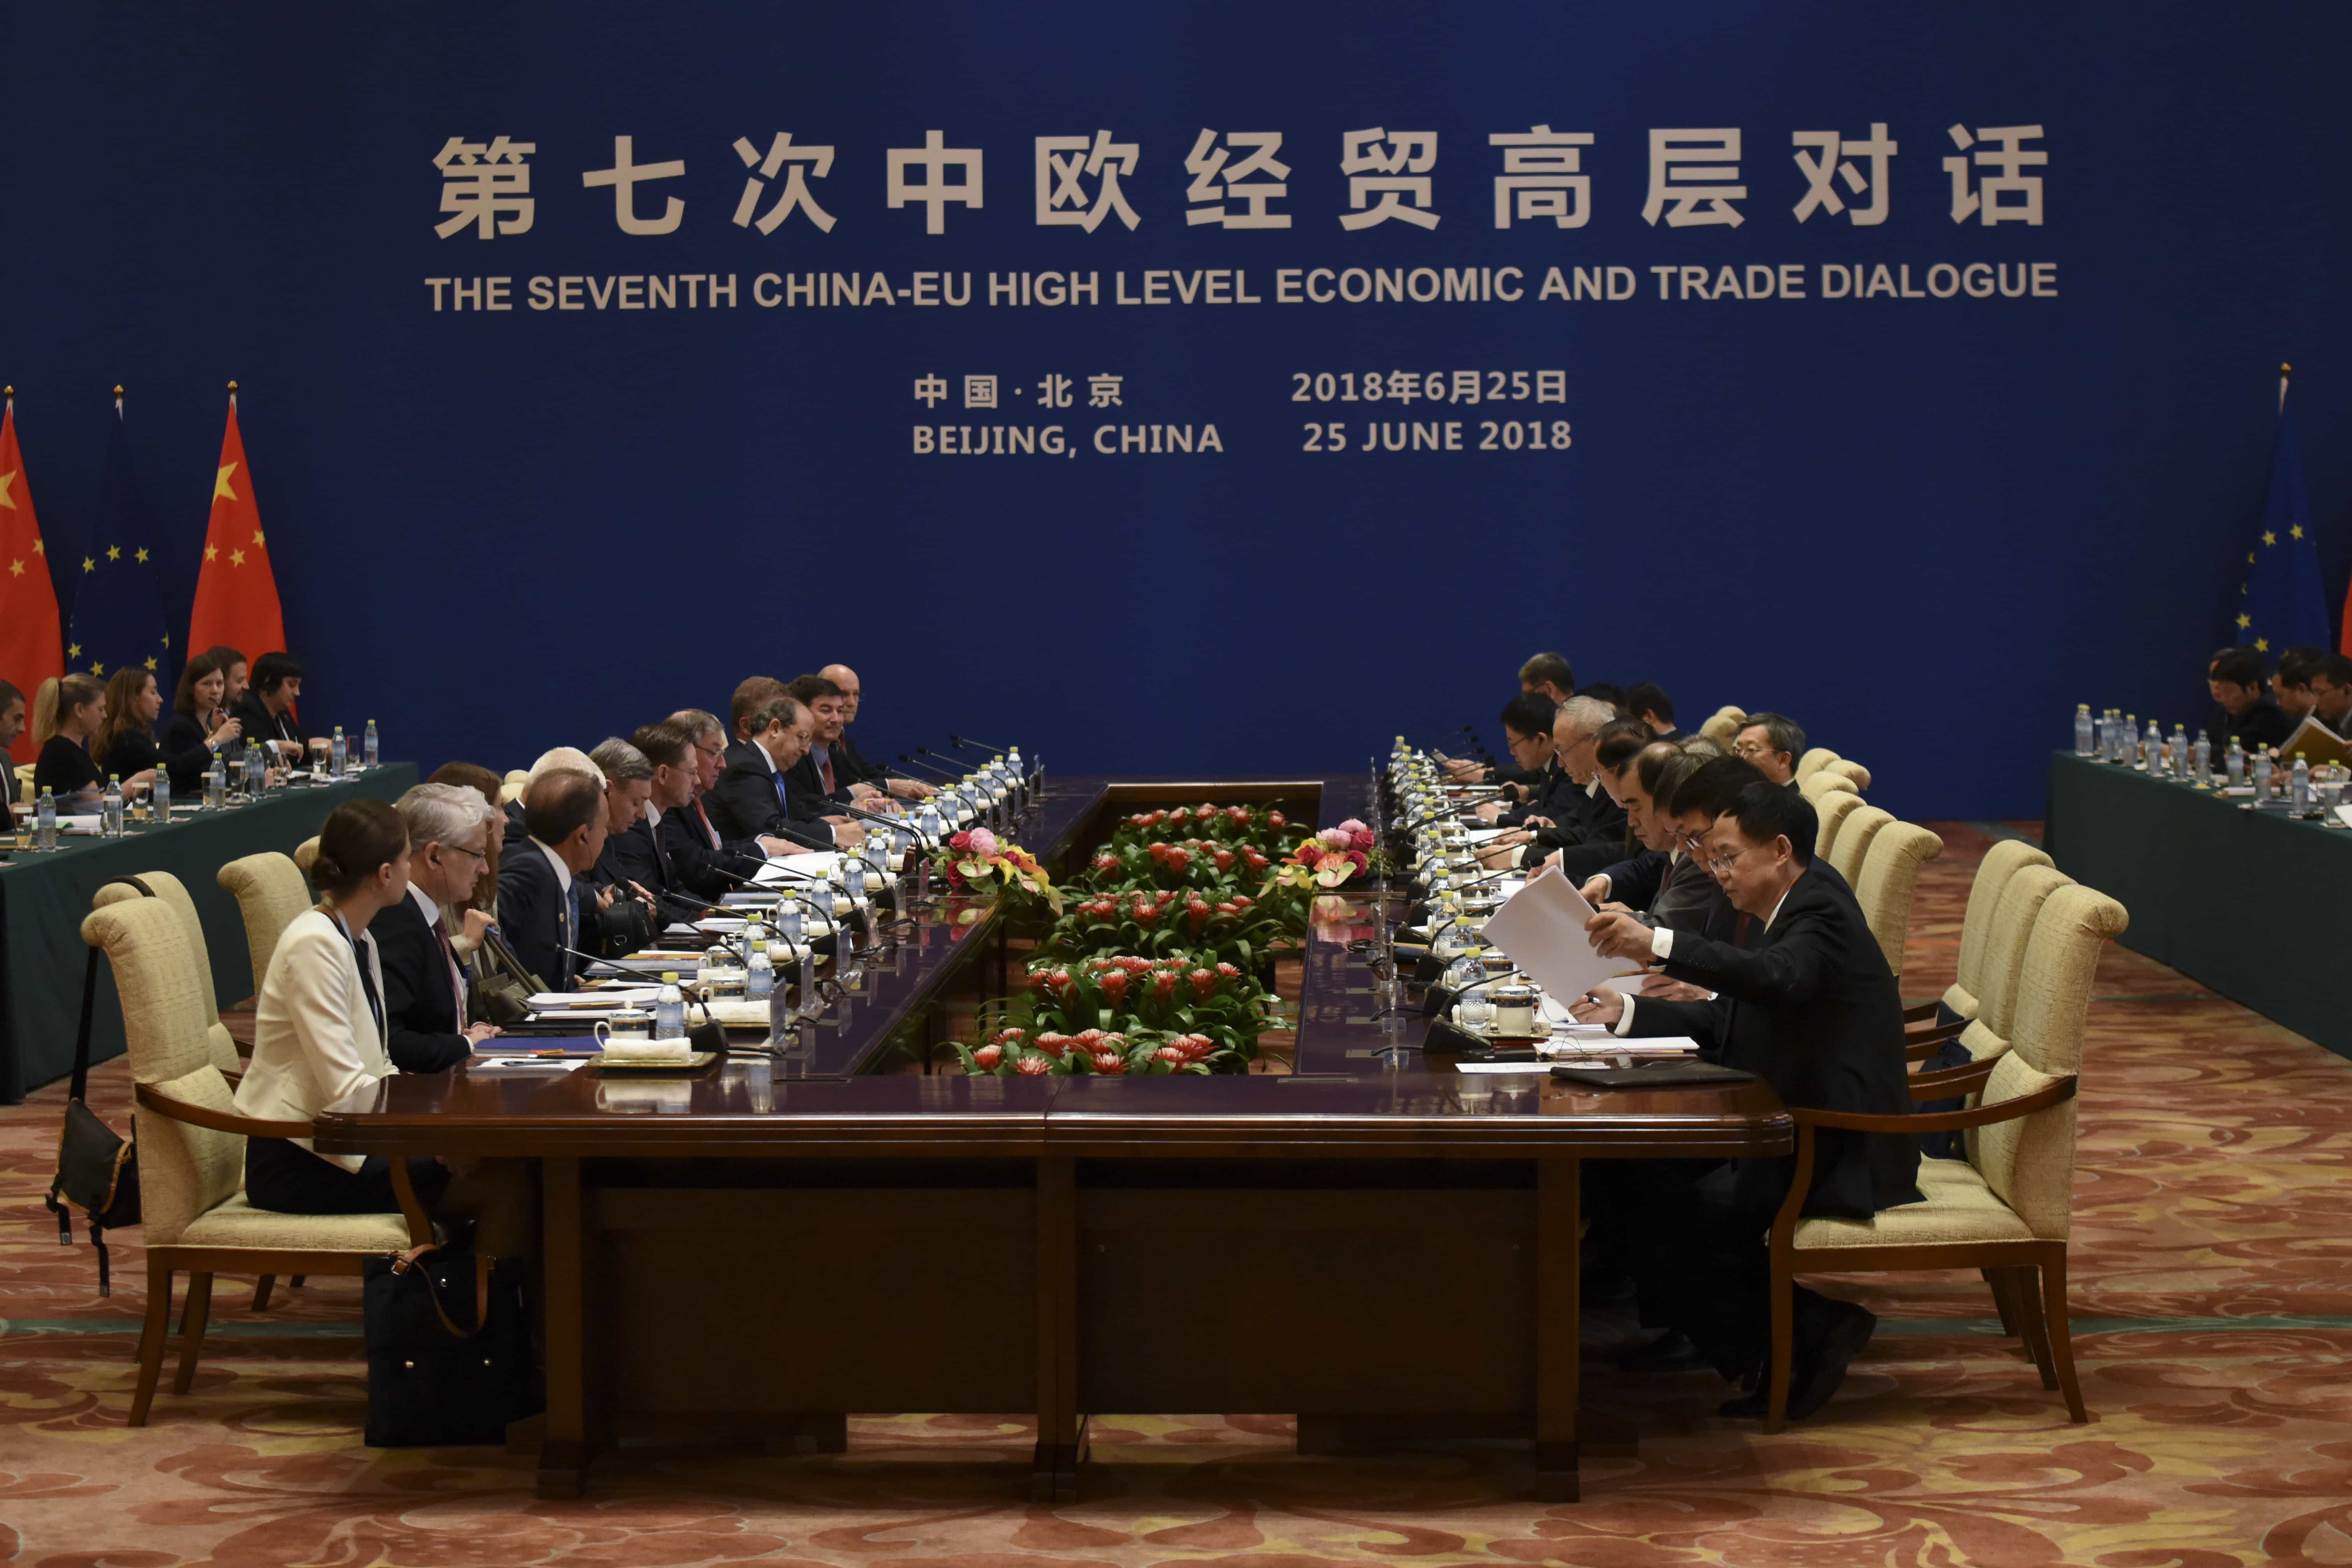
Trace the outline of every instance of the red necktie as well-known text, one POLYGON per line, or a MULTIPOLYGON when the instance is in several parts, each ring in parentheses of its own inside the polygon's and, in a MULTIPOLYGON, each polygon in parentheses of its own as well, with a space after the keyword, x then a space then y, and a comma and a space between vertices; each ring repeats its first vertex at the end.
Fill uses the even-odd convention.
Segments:
POLYGON ((829 749, 820 753, 820 773, 824 793, 828 795, 835 792, 835 787, 834 772, 829 749))
POLYGON ((693 801, 693 809, 713 847, 717 848, 721 847, 720 837, 714 826, 709 819, 698 796, 693 801))
POLYGON ((432 924, 432 930, 446 964, 449 969, 453 993, 457 1030, 462 1033, 467 1026, 466 989, 446 933, 443 917, 437 911, 432 924))

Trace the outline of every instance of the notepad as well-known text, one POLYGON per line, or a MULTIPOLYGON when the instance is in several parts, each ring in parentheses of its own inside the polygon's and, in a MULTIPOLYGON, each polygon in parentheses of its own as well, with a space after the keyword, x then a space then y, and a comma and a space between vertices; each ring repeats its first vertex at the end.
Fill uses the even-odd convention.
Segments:
POLYGON ((1591 948, 1583 928, 1595 911, 1576 888, 1556 868, 1545 867, 1529 879, 1525 887, 1484 923, 1482 935, 1509 956, 1514 963, 1553 996, 1573 999, 1626 972, 1625 963, 1603 958, 1591 948))

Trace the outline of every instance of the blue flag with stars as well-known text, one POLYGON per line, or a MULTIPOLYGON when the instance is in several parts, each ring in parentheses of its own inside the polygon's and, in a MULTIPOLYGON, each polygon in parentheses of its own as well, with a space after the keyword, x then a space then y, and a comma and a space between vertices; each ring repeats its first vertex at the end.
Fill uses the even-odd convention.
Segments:
POLYGON ((121 402, 118 395, 104 462, 100 509, 77 574, 67 652, 67 668, 108 678, 128 665, 154 670, 168 694, 174 679, 153 526, 131 465, 121 402))
POLYGON ((2287 419, 2282 410, 2263 521, 2248 556, 2236 641, 2272 655, 2301 644, 2332 648, 2328 611, 2299 458, 2287 419))

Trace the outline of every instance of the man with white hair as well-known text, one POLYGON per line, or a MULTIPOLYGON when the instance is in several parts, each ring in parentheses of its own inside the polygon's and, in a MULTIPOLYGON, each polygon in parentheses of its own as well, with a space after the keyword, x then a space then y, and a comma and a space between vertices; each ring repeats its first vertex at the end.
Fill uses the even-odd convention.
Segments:
POLYGON ((1601 789, 1595 743, 1602 729, 1616 720, 1616 710, 1608 703, 1592 697, 1573 697, 1558 706, 1553 721, 1554 754, 1574 785, 1568 793, 1564 809, 1555 801, 1552 816, 1528 817, 1523 830, 1495 840, 1488 847, 1492 864, 1509 864, 1515 847, 1525 844, 1524 863, 1534 866, 1554 851, 1594 845, 1596 856, 1606 856, 1589 869, 1617 858, 1608 851, 1627 845, 1625 812, 1601 789))
MULTIPOLYGON (((410 837, 409 896, 382 910, 372 920, 362 939, 375 945, 382 971, 387 1052, 395 1067, 407 1073, 442 1070, 468 1058, 476 1044, 499 1033, 492 1025, 469 1021, 465 975, 452 947, 449 910, 471 898, 484 868, 494 815, 478 791, 449 784, 423 784, 412 788, 395 804, 410 837)), ((462 932, 478 946, 489 924, 488 914, 474 909, 464 913, 462 932)))

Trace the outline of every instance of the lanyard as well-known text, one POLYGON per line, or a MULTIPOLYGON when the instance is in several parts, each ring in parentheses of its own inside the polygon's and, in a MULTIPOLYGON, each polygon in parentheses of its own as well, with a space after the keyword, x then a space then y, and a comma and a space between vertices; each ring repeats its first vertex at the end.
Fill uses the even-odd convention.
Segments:
POLYGON ((382 1047, 386 1037, 381 1001, 368 983, 367 966, 359 938, 353 934, 346 920, 339 910, 330 908, 329 912, 352 948, 356 966, 360 972, 361 988, 367 1001, 375 1029, 378 1046, 382 1047))

